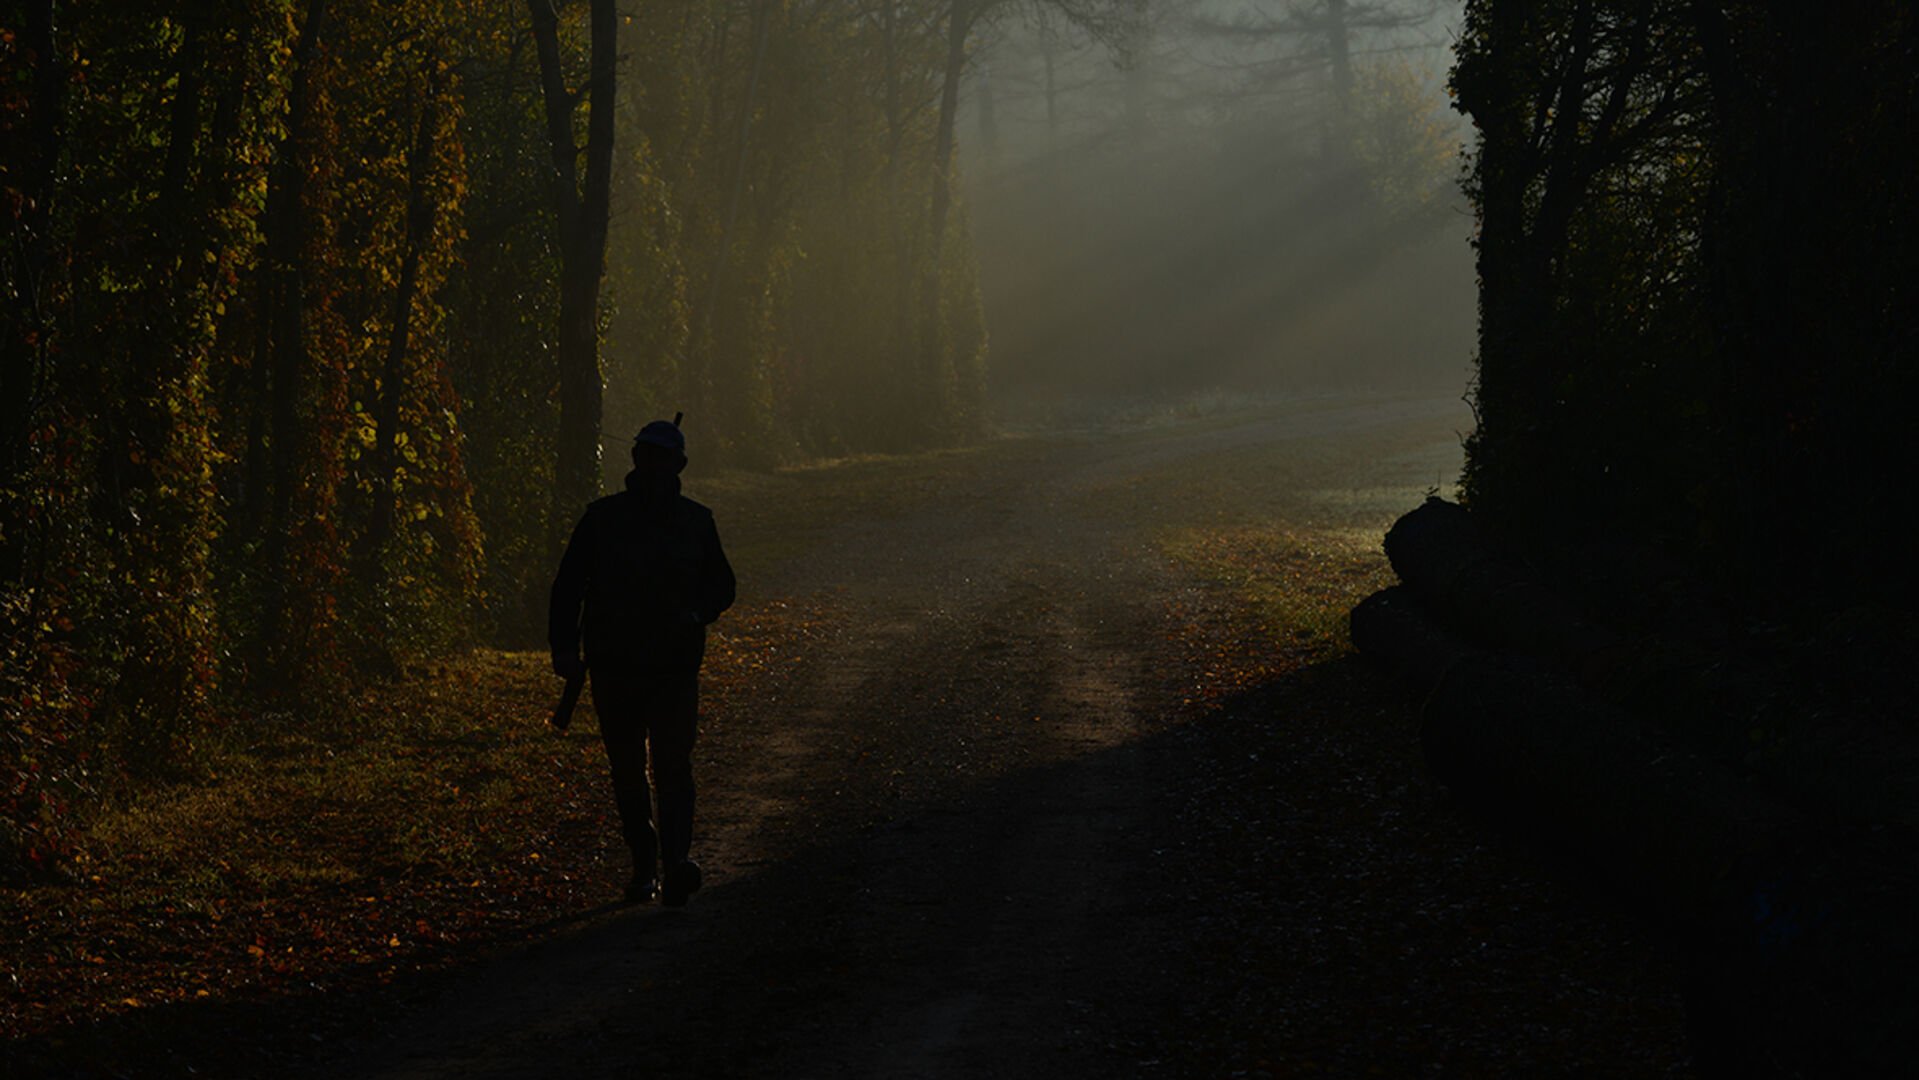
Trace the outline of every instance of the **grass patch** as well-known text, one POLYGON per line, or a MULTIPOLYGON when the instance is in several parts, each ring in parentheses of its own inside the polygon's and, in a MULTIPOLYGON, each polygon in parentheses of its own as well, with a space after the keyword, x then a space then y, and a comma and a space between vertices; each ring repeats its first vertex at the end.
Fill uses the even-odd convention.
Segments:
POLYGON ((1162 549, 1179 565, 1232 596, 1264 640, 1277 649, 1317 659, 1351 650, 1346 619, 1352 607, 1372 592, 1391 584, 1395 578, 1375 539, 1357 530, 1300 531, 1278 525, 1228 525, 1192 527, 1169 532, 1161 541, 1162 549))

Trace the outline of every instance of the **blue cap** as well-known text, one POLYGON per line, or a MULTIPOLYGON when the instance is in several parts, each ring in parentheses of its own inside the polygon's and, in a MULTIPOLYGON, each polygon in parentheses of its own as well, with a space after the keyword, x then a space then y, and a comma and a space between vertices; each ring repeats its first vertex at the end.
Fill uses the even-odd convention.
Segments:
POLYGON ((665 448, 683 456, 685 452, 685 438, 677 424, 666 420, 656 420, 645 425, 635 438, 635 443, 665 448))

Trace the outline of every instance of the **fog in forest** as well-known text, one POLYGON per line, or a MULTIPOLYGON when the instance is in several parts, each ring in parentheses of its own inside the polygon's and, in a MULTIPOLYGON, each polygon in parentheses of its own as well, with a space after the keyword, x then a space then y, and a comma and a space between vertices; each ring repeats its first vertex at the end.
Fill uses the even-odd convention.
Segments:
POLYGON ((1152 5, 1119 30, 1077 23, 1054 7, 1022 8, 983 33, 964 92, 960 152, 990 340, 991 397, 1003 424, 1065 419, 1086 408, 1368 388, 1464 389, 1469 372, 1475 311, 1469 209, 1457 183, 1464 130, 1443 89, 1457 9, 1417 2, 1344 3, 1219 1, 1152 5))
POLYGON ((1588 0, 303 0, 147 4, 25 0, 0 17, 0 977, 0 1075, 1397 1076, 1900 1076, 1919 1055, 1919 727, 1919 563, 1896 484, 1912 472, 1919 271, 1919 4, 1588 0))
POLYGON ((1100 415, 1350 388, 1415 387, 1456 394, 1468 383, 1475 308, 1468 204, 1458 185, 1466 129, 1445 95, 1457 6, 1414 0, 1071 0, 1061 3, 971 5, 950 139, 943 134, 950 4, 887 4, 835 19, 795 12, 715 38, 723 66, 648 38, 630 38, 629 55, 667 58, 622 66, 621 138, 608 246, 604 484, 618 486, 625 436, 650 418, 686 409, 708 459, 752 465, 946 444, 1100 415), (940 184, 942 147, 952 153, 950 206, 940 184), (848 69, 821 49, 845 50, 848 69))

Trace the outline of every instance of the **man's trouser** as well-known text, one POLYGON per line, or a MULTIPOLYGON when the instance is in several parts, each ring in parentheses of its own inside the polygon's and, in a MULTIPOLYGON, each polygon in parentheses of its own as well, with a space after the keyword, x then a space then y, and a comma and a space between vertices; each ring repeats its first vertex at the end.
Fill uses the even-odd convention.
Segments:
POLYGON ((695 792, 690 758, 697 731, 698 671, 627 669, 606 665, 592 668, 592 694, 608 759, 624 836, 639 873, 652 873, 657 864, 668 868, 687 858, 690 848, 695 792), (657 832, 648 780, 649 749, 652 778, 658 797, 657 832))

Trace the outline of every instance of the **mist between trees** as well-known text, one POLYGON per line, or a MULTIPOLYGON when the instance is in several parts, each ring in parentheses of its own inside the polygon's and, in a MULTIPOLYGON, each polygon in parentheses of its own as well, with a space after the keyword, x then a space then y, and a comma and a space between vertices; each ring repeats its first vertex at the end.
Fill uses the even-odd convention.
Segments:
POLYGON ((1445 11, 1417 4, 1311 0, 1275 5, 1174 0, 663 0, 655 2, 228 0, 132 6, 34 1, 0 27, 5 301, 0 337, 0 864, 47 867, 78 811, 134 780, 188 764, 208 727, 337 704, 347 687, 464 643, 533 644, 559 535, 623 471, 626 441, 644 420, 684 409, 699 462, 748 466, 977 441, 1019 401, 1073 395, 1286 387, 1379 370, 1415 338, 1456 375, 1469 322, 1452 129, 1440 90, 1445 11), (1390 277, 1443 284, 1408 301, 1390 277))
POLYGON ((969 81, 967 177, 993 347, 993 397, 1004 413, 1073 411, 1102 396, 1183 395, 1203 389, 1257 393, 1371 384, 1463 387, 1468 375, 1474 312, 1469 209, 1457 186, 1462 129, 1443 90, 1457 10, 1423 1, 1242 3, 1205 1, 1147 5, 1103 38, 1047 7, 1026 9, 989 27, 969 81))

